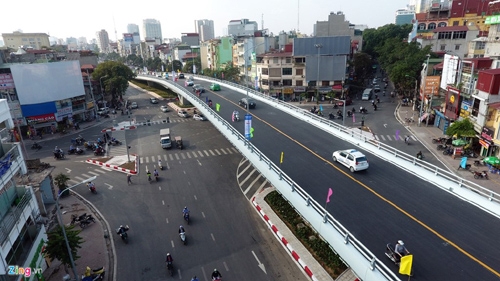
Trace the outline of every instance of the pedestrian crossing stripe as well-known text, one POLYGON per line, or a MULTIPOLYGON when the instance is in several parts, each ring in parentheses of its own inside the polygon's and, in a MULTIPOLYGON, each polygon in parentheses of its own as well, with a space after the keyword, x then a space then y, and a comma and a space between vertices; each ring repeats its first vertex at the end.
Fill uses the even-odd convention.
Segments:
POLYGON ((168 118, 168 121, 167 119, 163 120, 155 120, 148 122, 137 122, 133 125, 137 126, 141 126, 156 125, 170 123, 175 123, 188 122, 193 119, 191 118, 168 118))
POLYGON ((176 160, 176 161, 195 158, 201 158, 213 156, 218 156, 239 153, 237 149, 233 148, 227 148, 223 149, 219 148, 217 149, 202 150, 192 151, 186 151, 175 153, 164 154, 163 157, 161 155, 155 156, 146 156, 140 157, 140 163, 156 163, 159 159, 163 158, 163 161, 172 161, 176 160))
MULTIPOLYGON (((395 135, 375 135, 375 139, 379 141, 403 141, 404 143, 404 136, 398 136, 398 138, 397 139, 395 135)), ((414 141, 418 141, 418 139, 413 136, 410 136, 410 139, 414 141)))

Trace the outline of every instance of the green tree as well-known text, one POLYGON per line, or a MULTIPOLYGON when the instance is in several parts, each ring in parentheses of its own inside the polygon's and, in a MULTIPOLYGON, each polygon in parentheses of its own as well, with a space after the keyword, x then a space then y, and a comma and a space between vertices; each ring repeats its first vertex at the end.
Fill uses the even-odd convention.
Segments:
POLYGON ((353 59, 352 64, 354 68, 354 74, 357 80, 363 80, 369 78, 369 76, 372 72, 372 62, 371 57, 367 54, 362 52, 360 53, 355 53, 353 59))
MULTIPOLYGON (((68 273, 68 267, 71 267, 71 262, 61 226, 57 226, 54 230, 51 231, 47 234, 48 238, 47 244, 45 248, 45 252, 52 262, 55 258, 63 264, 65 272, 68 273)), ((83 239, 79 236, 80 230, 75 230, 74 227, 76 226, 64 226, 74 262, 81 257, 77 255, 78 250, 83 242, 83 239)))
POLYGON ((457 138, 468 137, 473 137, 477 134, 476 133, 474 129, 474 125, 468 118, 453 122, 446 130, 446 135, 451 136, 457 136, 457 138))
POLYGON ((388 24, 388 25, 383 26, 376 29, 367 29, 363 31, 363 52, 364 52, 373 57, 378 57, 378 53, 377 48, 385 44, 386 40, 390 39, 394 39, 400 41, 398 42, 403 42, 404 39, 407 38, 409 33, 412 29, 412 25, 409 24, 403 25, 388 24))
MULTIPOLYGON (((68 187, 67 184, 67 183, 70 179, 66 174, 60 173, 54 178, 55 184, 58 188, 59 190, 58 194, 62 191, 68 187)), ((61 195, 64 196, 65 196, 69 194, 69 190, 65 192, 66 193, 61 195)))
POLYGON ((128 83, 131 79, 135 78, 135 74, 133 72, 129 67, 124 64, 120 62, 110 61, 106 61, 99 64, 92 74, 92 78, 96 81, 101 81, 102 77, 102 85, 105 90, 105 95, 109 97, 109 94, 115 100, 121 97, 128 87, 128 83))
POLYGON ((178 60, 173 60, 172 65, 173 63, 173 71, 178 72, 179 70, 182 71, 182 66, 183 68, 182 62, 178 60))

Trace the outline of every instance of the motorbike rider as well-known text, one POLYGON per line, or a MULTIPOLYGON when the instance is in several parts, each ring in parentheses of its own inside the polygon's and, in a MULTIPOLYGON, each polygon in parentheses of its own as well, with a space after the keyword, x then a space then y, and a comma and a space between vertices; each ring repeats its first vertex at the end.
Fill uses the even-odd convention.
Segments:
POLYGON ((94 183, 90 182, 88 182, 87 185, 87 187, 90 187, 88 188, 92 190, 94 187, 95 189, 95 187, 94 183))
POLYGON ((404 256, 407 254, 409 254, 409 252, 404 245, 404 242, 402 240, 398 240, 395 247, 395 253, 399 256, 396 256, 396 259, 399 260, 404 256))
POLYGON ((166 257, 166 261, 167 267, 171 266, 172 262, 173 264, 173 259, 171 255, 169 254, 171 253, 167 253, 166 257))
POLYGON ((404 142, 407 144, 409 144, 410 138, 409 136, 405 136, 404 142))
POLYGON ((216 269, 214 269, 214 270, 211 276, 212 276, 212 280, 215 280, 219 278, 219 279, 223 277, 221 276, 220 272, 216 269))
POLYGON ((73 144, 71 144, 69 150, 70 151, 72 152, 75 151, 75 146, 74 148, 73 144))
POLYGON ((148 181, 151 181, 151 173, 148 169, 147 171, 148 181))
POLYGON ((162 162, 160 158, 158 161, 158 165, 161 170, 162 168, 162 162))
POLYGON ((126 233, 127 230, 128 232, 129 227, 127 226, 120 225, 120 226, 117 231, 117 234, 121 236, 122 236, 122 234, 126 233))
POLYGON ((189 211, 187 207, 188 206, 185 206, 182 212, 183 212, 183 216, 185 217, 189 215, 189 211))
POLYGON ((191 280, 192 281, 199 281, 195 275, 191 280))
POLYGON ((153 176, 154 174, 155 178, 159 176, 159 174, 157 170, 156 169, 153 171, 153 176))
POLYGON ((185 233, 185 230, 183 226, 181 224, 178 231, 180 233, 178 234, 185 233))
POLYGON ((419 151, 416 156, 417 156, 418 159, 421 159, 423 156, 421 151, 419 151))

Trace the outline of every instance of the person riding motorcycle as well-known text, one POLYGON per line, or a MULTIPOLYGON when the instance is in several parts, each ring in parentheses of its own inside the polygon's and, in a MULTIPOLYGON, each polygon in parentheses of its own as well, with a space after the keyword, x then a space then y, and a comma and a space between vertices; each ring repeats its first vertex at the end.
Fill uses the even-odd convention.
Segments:
POLYGON ((158 165, 161 170, 162 168, 162 162, 160 158, 158 161, 158 165))
POLYGON ((69 151, 73 152, 74 150, 75 152, 75 148, 72 143, 69 148, 69 151))
POLYGON ((167 267, 171 266, 172 262, 173 264, 173 259, 171 255, 169 254, 171 253, 167 253, 166 257, 166 261, 167 267))
POLYGON ((153 173, 154 176, 157 177, 159 176, 159 174, 157 170, 155 169, 153 173))
POLYGON ((409 254, 409 252, 404 245, 404 242, 402 240, 398 240, 395 247, 395 252, 398 256, 394 257, 398 260, 399 260, 404 256, 407 254, 409 254))
POLYGON ((195 276, 190 280, 193 281, 199 281, 197 277, 195 276))
POLYGON ((147 171, 148 181, 151 181, 151 172, 149 170, 147 171))
POLYGON ((422 159, 423 155, 421 151, 419 151, 416 156, 417 156, 418 159, 422 159))
POLYGON ((189 215, 189 211, 186 205, 182 211, 183 213, 183 217, 185 217, 189 215))
POLYGON ((178 234, 185 233, 185 230, 183 226, 181 224, 178 231, 180 233, 178 234))
POLYGON ((218 270, 216 269, 214 269, 214 270, 211 276, 212 276, 212 280, 214 280, 222 278, 222 276, 218 270))

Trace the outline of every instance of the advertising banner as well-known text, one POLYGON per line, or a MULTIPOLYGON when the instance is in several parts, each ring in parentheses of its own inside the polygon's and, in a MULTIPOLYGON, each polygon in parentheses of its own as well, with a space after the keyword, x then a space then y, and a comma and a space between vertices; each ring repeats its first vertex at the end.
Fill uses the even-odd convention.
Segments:
POLYGON ((0 74, 0 90, 14 89, 15 88, 14 81, 12 77, 12 74, 8 73, 6 74, 0 74))
POLYGON ((27 122, 41 123, 50 121, 54 121, 55 120, 55 116, 52 112, 51 114, 47 114, 35 116, 32 116, 25 118, 29 121, 27 122))
POLYGON ((251 131, 252 116, 250 114, 246 114, 245 117, 245 129, 244 131, 246 139, 249 140, 251 139, 251 134, 250 129, 251 131))

